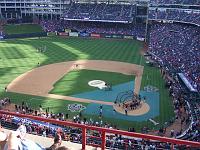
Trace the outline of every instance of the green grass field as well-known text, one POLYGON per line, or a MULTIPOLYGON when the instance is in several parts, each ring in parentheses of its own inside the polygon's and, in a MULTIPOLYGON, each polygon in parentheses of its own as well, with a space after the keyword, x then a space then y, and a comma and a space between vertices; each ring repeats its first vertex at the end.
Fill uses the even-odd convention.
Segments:
POLYGON ((106 82, 107 83, 112 83, 112 85, 116 85, 118 84, 127 82, 135 80, 133 75, 125 75, 118 73, 106 72, 102 71, 88 70, 75 70, 77 71, 72 71, 68 73, 62 78, 54 84, 54 89, 51 90, 50 93, 61 95, 65 95, 65 96, 77 94, 83 92, 89 91, 96 90, 95 88, 88 85, 88 82, 92 80, 102 80, 106 82))
POLYGON ((4 30, 6 34, 19 34, 30 33, 43 32, 43 28, 42 30, 41 26, 34 24, 23 24, 17 25, 13 24, 15 25, 5 25, 3 30, 4 30))
MULTIPOLYGON (((145 64, 144 58, 140 56, 140 50, 143 46, 143 44, 137 41, 133 40, 120 40, 100 39, 68 38, 52 37, 39 39, 37 38, 24 39, 20 39, 0 41, 0 97, 8 96, 12 98, 13 102, 19 104, 23 101, 27 101, 31 105, 34 107, 38 107, 40 104, 46 108, 48 104, 51 108, 51 111, 56 112, 62 111, 69 113, 65 108, 66 105, 71 102, 61 100, 58 102, 57 100, 38 97, 36 97, 36 101, 33 96, 13 93, 5 93, 4 88, 14 79, 18 76, 36 67, 39 60, 42 66, 43 65, 59 62, 67 61, 72 60, 87 59, 94 60, 110 60, 126 62, 144 65, 144 73, 142 81, 142 88, 147 85, 152 85, 157 87, 160 91, 160 115, 154 119, 158 121, 162 124, 174 116, 171 99, 170 98, 167 90, 164 86, 164 82, 162 78, 158 69, 149 66, 145 64), (46 45, 47 49, 46 53, 38 53, 36 48, 40 47, 46 45), (57 106, 55 108, 51 106, 57 106)), ((146 125, 152 127, 150 122, 126 122, 122 120, 110 120, 104 117, 104 120, 114 124, 120 125, 121 128, 126 129, 129 127, 134 127, 139 130, 142 126, 146 125)), ((74 80, 79 80, 78 76, 74 75, 74 80)), ((97 116, 93 116, 91 117, 97 118, 97 116)), ((74 72, 71 72, 73 77, 74 72)), ((71 117, 74 114, 70 114, 71 117)), ((65 76, 63 79, 65 80, 65 76)))

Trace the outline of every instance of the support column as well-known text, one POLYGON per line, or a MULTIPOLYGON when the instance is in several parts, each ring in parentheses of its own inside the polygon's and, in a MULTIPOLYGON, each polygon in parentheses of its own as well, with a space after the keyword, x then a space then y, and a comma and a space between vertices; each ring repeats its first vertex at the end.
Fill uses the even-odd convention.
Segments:
POLYGON ((86 150, 86 128, 84 126, 82 129, 82 150, 86 150))
POLYGON ((101 150, 105 150, 106 146, 106 133, 103 129, 101 135, 102 144, 101 145, 101 150))

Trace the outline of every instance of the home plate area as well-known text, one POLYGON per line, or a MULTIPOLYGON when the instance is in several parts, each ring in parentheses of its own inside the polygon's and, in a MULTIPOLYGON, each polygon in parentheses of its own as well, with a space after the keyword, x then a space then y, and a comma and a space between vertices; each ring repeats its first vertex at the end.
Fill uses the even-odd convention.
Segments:
MULTIPOLYGON (((83 110, 83 114, 90 115, 100 115, 100 109, 102 106, 102 117, 112 118, 125 120, 130 121, 146 121, 159 115, 159 92, 153 92, 141 91, 140 93, 141 97, 145 97, 145 103, 149 106, 149 110, 144 110, 144 113, 132 115, 126 115, 122 113, 117 112, 114 108, 113 106, 93 103, 88 104, 86 108, 86 109, 83 110)), ((134 81, 130 81, 132 82, 129 82, 113 86, 112 85, 112 90, 105 91, 98 87, 95 91, 85 92, 79 94, 71 95, 73 97, 89 99, 101 101, 113 102, 114 103, 119 93, 132 90, 134 85, 134 81)), ((105 86, 105 83, 100 81, 94 82, 99 83, 102 88, 104 83, 105 86)), ((97 87, 98 86, 95 84, 94 88, 95 87, 97 87)))

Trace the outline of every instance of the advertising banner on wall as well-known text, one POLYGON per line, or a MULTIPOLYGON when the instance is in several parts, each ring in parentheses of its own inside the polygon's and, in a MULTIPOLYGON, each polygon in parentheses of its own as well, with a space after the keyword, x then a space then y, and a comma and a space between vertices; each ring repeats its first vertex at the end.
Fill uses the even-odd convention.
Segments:
POLYGON ((13 117, 12 119, 12 123, 18 124, 21 123, 29 124, 33 124, 46 127, 54 129, 61 128, 61 127, 47 123, 40 121, 29 119, 17 117, 13 117))
POLYGON ((63 32, 59 32, 59 35, 62 36, 68 36, 69 34, 70 33, 63 32))
POLYGON ((79 36, 82 37, 89 37, 89 33, 87 33, 83 32, 85 33, 80 33, 79 36))
POLYGON ((67 33, 71 32, 71 29, 65 29, 66 34, 67 33))
POLYGON ((48 31, 47 36, 53 36, 57 35, 56 32, 49 32, 48 31))
POLYGON ((100 34, 93 33, 92 32, 91 37, 100 38, 100 34))
POLYGON ((146 38, 137 37, 137 40, 142 41, 146 40, 144 39, 146 38))
POLYGON ((125 39, 133 39, 133 36, 129 36, 125 35, 124 38, 125 39))
POLYGON ((0 36, 0 40, 4 39, 4 37, 2 36, 0 36))
POLYGON ((112 38, 112 35, 105 35, 105 38, 112 38))
POLYGON ((112 35, 113 38, 121 39, 122 37, 122 35, 112 35))
POLYGON ((78 33, 76 32, 71 32, 70 31, 69 36, 74 37, 78 37, 78 33))

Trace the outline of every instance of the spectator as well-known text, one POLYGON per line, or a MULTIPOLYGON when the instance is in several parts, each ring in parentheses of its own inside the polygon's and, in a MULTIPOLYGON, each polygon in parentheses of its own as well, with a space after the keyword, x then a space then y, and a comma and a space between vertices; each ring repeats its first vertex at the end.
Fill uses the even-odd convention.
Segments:
POLYGON ((54 139, 54 143, 48 148, 45 150, 55 150, 59 148, 62 142, 61 136, 58 134, 56 134, 54 139))
POLYGON ((35 150, 44 150, 44 148, 32 141, 27 139, 24 139, 24 134, 26 134, 24 128, 25 130, 25 126, 21 125, 17 131, 13 131, 9 133, 8 138, 6 134, 1 131, 0 134, 1 134, 0 138, 1 137, 0 141, 5 141, 7 140, 6 144, 4 146, 4 150, 15 150, 19 149, 22 150, 20 149, 35 150))

